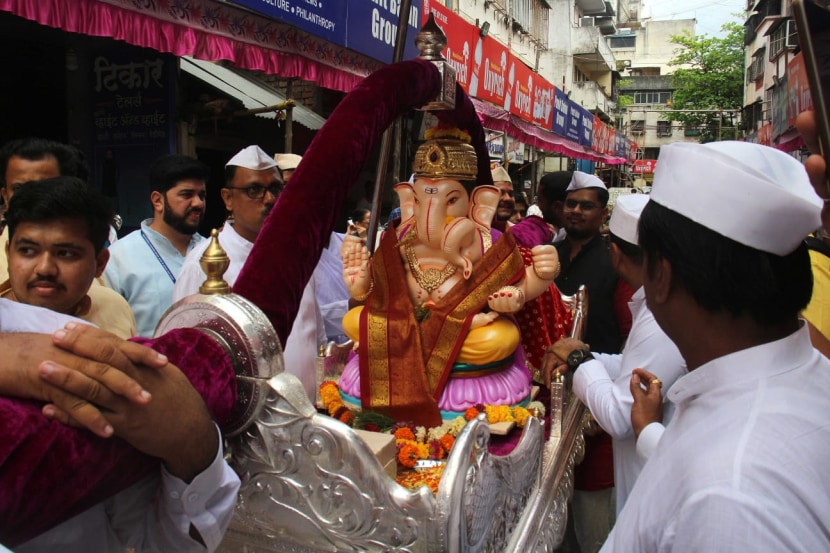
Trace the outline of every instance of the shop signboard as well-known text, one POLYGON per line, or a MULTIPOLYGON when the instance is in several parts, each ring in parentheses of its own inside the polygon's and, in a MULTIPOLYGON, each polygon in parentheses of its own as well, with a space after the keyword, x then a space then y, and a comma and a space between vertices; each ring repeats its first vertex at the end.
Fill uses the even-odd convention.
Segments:
POLYGON ((625 136, 620 133, 615 133, 615 144, 614 155, 623 158, 627 158, 626 145, 626 141, 625 136))
POLYGON ((507 147, 506 156, 508 163, 520 164, 524 164, 524 145, 518 140, 508 136, 507 139, 507 147))
POLYGON ((557 88, 554 95, 554 110, 551 131, 562 136, 566 136, 568 125, 570 106, 569 100, 565 92, 557 88))
POLYGON ((632 170, 633 173, 646 174, 653 174, 656 167, 657 160, 652 160, 646 159, 644 160, 636 160, 633 165, 632 170))
POLYGON ((168 55, 123 44, 114 44, 104 49, 92 52, 92 66, 89 78, 92 102, 92 135, 93 145, 92 174, 93 184, 112 200, 127 227, 137 227, 142 219, 152 215, 151 207, 147 200, 149 193, 148 185, 142 186, 135 183, 147 183, 147 168, 157 157, 175 151, 175 105, 176 59, 168 55))
POLYGON ((504 159, 505 147, 503 138, 504 134, 503 132, 485 129, 485 141, 488 152, 491 159, 502 160, 504 159))
MULTIPOLYGON (((477 44, 482 44, 478 29, 473 25, 467 22, 461 17, 435 0, 423 0, 423 12, 422 23, 426 22, 430 13, 434 15, 436 23, 447 36, 447 46, 443 53, 448 62, 456 71, 456 79, 465 91, 469 91, 470 81, 474 50, 477 44)), ((481 48, 479 48, 479 59, 481 59, 481 48)))
POLYGON ((610 136, 609 129, 600 118, 594 115, 593 134, 591 147, 595 152, 607 153, 609 136, 610 136))
POLYGON ((255 11, 272 18, 283 21, 313 35, 324 39, 341 46, 346 46, 347 32, 347 12, 349 3, 335 0, 232 0, 237 4, 245 6, 255 11))
POLYGON ((505 101, 506 83, 508 68, 509 53, 507 49, 491 36, 480 41, 482 54, 479 58, 478 51, 478 44, 474 53, 469 91, 470 95, 480 99, 488 101, 503 108, 505 101))
POLYGON ((799 53, 790 60, 787 67, 787 72, 788 80, 787 84, 788 96, 788 126, 794 126, 797 115, 803 111, 812 109, 812 102, 809 89, 809 85, 803 59, 803 54, 799 53))
POLYGON ((772 140, 772 124, 764 124, 758 131, 758 143, 762 145, 771 146, 772 140))
POLYGON ((519 141, 501 131, 485 129, 485 140, 490 159, 502 165, 506 159, 508 163, 515 163, 520 164, 524 163, 524 145, 519 141))
MULTIPOLYGON (((233 0, 233 2, 267 16, 284 22, 339 46, 349 48, 381 62, 388 63, 392 61, 398 26, 400 6, 399 0, 351 0, 347 2, 340 0, 233 0)), ((414 38, 421 26, 422 0, 412 0, 408 22, 407 37, 403 59, 417 58, 418 51, 414 44, 414 38)))
MULTIPOLYGON (((347 2, 331 0, 305 0, 305 2, 322 2, 348 5, 348 17, 346 47, 357 51, 385 63, 392 63, 401 3, 397 0, 351 0, 347 2)), ((422 0, 412 0, 408 22, 408 28, 403 60, 416 58, 420 54, 414 44, 414 40, 422 24, 422 0)))
POLYGON ((580 114, 579 135, 579 144, 591 149, 593 142, 593 137, 594 115, 589 111, 581 106, 577 106, 578 113, 580 114))
POLYGON ((582 118, 581 107, 576 104, 569 99, 568 98, 569 110, 569 115, 567 119, 567 124, 565 137, 575 142, 580 143, 580 138, 582 118))
POLYGON ((511 55, 510 58, 510 68, 508 72, 507 91, 505 97, 505 109, 507 109, 513 114, 528 122, 533 122, 533 110, 532 101, 534 90, 535 82, 533 78, 534 72, 518 59, 511 55))
POLYGON ((554 98, 556 87, 550 83, 536 73, 530 72, 533 80, 532 101, 532 123, 536 124, 544 129, 551 129, 553 120, 553 108, 554 98))

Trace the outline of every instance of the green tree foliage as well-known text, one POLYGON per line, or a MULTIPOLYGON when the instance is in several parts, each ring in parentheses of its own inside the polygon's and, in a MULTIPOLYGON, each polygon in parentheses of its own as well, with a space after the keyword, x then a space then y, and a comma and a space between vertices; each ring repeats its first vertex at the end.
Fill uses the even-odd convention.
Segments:
POLYGON ((695 113, 687 110, 736 110, 742 108, 743 98, 744 51, 744 28, 735 21, 723 25, 724 38, 705 35, 694 36, 687 32, 672 37, 671 42, 680 46, 669 65, 677 66, 672 75, 674 88, 672 110, 667 115, 670 120, 683 122, 687 129, 700 132, 700 142, 706 142, 736 138, 737 113, 695 113))

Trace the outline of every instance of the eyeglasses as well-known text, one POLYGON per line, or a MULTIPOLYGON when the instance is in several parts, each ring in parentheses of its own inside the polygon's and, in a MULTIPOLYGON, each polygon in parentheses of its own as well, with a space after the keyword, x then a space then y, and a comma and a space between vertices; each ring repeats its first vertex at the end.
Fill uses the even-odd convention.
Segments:
POLYGON ((283 188, 283 184, 273 184, 267 187, 260 185, 255 185, 244 187, 237 187, 229 186, 230 189, 244 191, 248 198, 255 200, 260 200, 265 197, 266 191, 277 197, 283 188))
POLYGON ((588 201, 579 201, 571 199, 567 199, 564 203, 565 208, 570 210, 574 210, 578 205, 582 212, 591 211, 598 208, 600 206, 594 202, 588 201))

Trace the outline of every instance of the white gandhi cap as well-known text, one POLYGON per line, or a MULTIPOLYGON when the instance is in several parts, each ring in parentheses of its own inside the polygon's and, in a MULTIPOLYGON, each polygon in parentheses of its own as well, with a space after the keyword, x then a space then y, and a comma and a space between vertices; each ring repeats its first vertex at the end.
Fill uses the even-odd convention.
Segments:
POLYGON ((578 171, 574 171, 571 181, 566 191, 571 191, 589 188, 597 188, 608 189, 601 179, 593 175, 578 171))
POLYGON ((277 167, 276 161, 262 150, 259 146, 252 145, 245 148, 239 152, 229 160, 226 166, 237 166, 256 171, 261 171, 277 167))
POLYGON ((631 244, 638 245, 638 222, 643 209, 650 199, 647 194, 629 194, 619 196, 615 202, 609 224, 609 229, 610 233, 631 244))
POLYGON ((821 226, 820 212, 823 204, 812 187, 803 165, 791 156, 770 147, 744 142, 724 141, 707 144, 677 143, 661 147, 654 177, 651 200, 743 245, 780 256, 792 253, 808 234, 821 226))

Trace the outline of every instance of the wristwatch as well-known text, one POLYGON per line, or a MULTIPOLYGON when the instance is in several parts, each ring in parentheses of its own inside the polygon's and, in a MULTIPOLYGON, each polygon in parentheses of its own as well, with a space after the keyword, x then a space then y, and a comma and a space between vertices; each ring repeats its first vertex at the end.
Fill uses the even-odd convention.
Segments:
POLYGON ((586 361, 594 358, 589 349, 577 349, 570 352, 566 360, 566 364, 570 370, 576 370, 582 363, 586 361))

